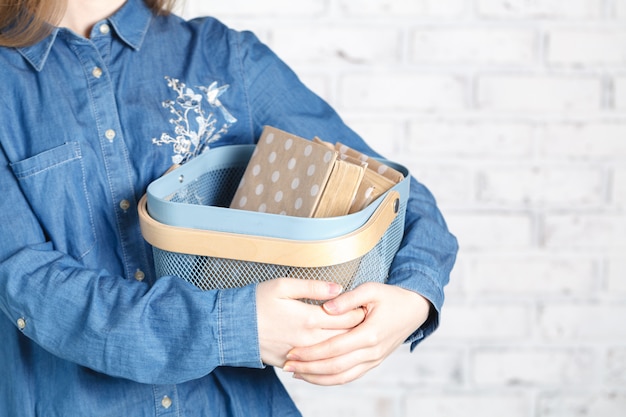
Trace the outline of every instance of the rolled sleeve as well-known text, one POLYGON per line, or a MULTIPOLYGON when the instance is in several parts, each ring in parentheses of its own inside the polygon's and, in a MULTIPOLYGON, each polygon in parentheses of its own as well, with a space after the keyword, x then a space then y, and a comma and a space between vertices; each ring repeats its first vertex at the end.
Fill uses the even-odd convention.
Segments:
POLYGON ((441 213, 438 209, 434 198, 428 189, 412 178, 410 198, 407 207, 404 238, 391 266, 388 283, 413 291, 421 295, 431 303, 431 310, 427 321, 407 339, 412 349, 422 340, 435 331, 439 324, 439 319, 444 301, 444 287, 449 283, 449 276, 455 262, 458 249, 458 242, 454 235, 450 233, 441 213))

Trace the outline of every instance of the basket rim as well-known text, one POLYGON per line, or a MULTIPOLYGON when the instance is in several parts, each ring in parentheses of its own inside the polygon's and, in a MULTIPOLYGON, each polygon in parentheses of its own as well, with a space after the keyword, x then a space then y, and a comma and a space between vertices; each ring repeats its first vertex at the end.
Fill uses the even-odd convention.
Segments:
POLYGON ((301 240, 249 235, 227 232, 173 226, 161 223, 151 217, 147 209, 147 195, 142 196, 138 206, 140 227, 145 240, 153 246, 162 250, 189 255, 195 255, 297 267, 322 267, 340 264, 358 259, 375 247, 404 207, 400 202, 400 193, 391 189, 386 193, 374 212, 362 226, 355 230, 342 236, 321 240, 301 240))
MULTIPOLYGON (((328 239, 342 236, 361 227, 377 209, 385 194, 359 212, 337 217, 313 218, 289 216, 221 207, 169 201, 167 197, 178 191, 183 183, 187 184, 194 181, 207 172, 207 167, 218 169, 226 168, 237 163, 247 162, 255 147, 254 143, 215 147, 152 182, 147 189, 147 205, 150 216, 159 222, 173 226, 207 230, 300 240, 328 239)), ((405 175, 405 179, 391 189, 399 192, 401 201, 405 202, 408 198, 410 183, 410 174, 406 168, 392 161, 384 160, 405 175)))

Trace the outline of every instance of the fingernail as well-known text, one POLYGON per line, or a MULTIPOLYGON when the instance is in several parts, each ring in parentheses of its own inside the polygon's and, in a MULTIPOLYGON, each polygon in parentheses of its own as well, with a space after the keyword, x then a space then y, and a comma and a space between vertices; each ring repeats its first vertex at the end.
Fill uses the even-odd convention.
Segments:
POLYGON ((294 373, 293 375, 292 373, 292 377, 295 379, 303 380, 301 379, 303 379, 301 375, 294 373))
POLYGON ((295 371, 295 367, 291 365, 287 365, 283 367, 283 371, 286 372, 293 372, 295 371))
POLYGON ((286 356, 286 359, 289 360, 300 360, 300 358, 296 355, 292 353, 288 353, 286 356))
POLYGON ((335 312, 337 308, 335 303, 331 300, 324 303, 322 306, 327 312, 331 313, 335 312))
POLYGON ((330 295, 333 296, 338 295, 340 294, 342 290, 342 286, 338 284, 333 282, 329 282, 328 285, 328 290, 330 295))

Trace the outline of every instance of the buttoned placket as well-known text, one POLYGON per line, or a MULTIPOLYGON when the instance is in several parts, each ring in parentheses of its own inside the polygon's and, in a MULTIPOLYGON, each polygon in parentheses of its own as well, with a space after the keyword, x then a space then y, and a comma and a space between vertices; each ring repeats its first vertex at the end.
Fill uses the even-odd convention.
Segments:
MULTIPOLYGON (((138 226, 138 214, 132 178, 132 169, 128 152, 121 128, 114 91, 114 82, 110 77, 106 60, 99 52, 98 46, 108 55, 110 48, 110 39, 101 39, 110 37, 110 27, 101 24, 98 29, 94 28, 94 38, 90 41, 77 42, 72 46, 87 73, 87 82, 97 122, 98 136, 108 180, 108 184, 113 203, 124 263, 126 276, 131 277, 138 281, 143 281, 145 277, 142 267, 147 264, 148 258, 144 251, 137 249, 145 247, 138 226), (131 259, 129 253, 143 253, 142 259, 131 259)), ((180 415, 180 407, 175 385, 155 386, 153 388, 156 416, 163 417, 180 415)), ((26 321, 22 318, 23 324, 22 328, 26 327, 26 321)))
POLYGON ((136 250, 144 246, 138 226, 137 204, 133 182, 133 172, 127 147, 121 130, 115 95, 114 82, 111 78, 107 63, 111 48, 111 28, 105 23, 94 26, 92 39, 73 42, 73 49, 84 67, 96 120, 100 148, 107 176, 110 195, 112 199, 123 258, 126 276, 141 281, 146 277, 144 271, 148 261, 147 253, 136 250), (140 259, 130 257, 130 253, 141 253, 140 259))

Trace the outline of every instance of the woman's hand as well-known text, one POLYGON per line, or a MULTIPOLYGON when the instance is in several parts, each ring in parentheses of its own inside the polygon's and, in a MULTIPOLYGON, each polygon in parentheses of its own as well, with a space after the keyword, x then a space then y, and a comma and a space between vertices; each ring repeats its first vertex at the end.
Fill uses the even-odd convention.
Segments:
POLYGON ((350 331, 342 333, 315 345, 300 345, 289 352, 283 371, 294 373, 294 377, 319 385, 334 385, 347 383, 358 378, 379 364, 425 322, 429 315, 430 303, 419 294, 396 286, 376 283, 365 283, 353 290, 340 295, 324 304, 324 310, 330 315, 342 315, 361 307, 365 312, 365 318, 362 323, 350 331))
POLYGON ((309 346, 318 344, 327 339, 340 335, 353 328, 363 321, 364 313, 362 309, 346 309, 342 312, 329 315, 320 305, 306 304, 299 299, 324 300, 329 300, 340 294, 342 290, 340 285, 323 281, 283 278, 279 278, 259 283, 256 295, 258 330, 261 358, 265 364, 274 366, 283 367, 288 352, 296 346, 309 346))

